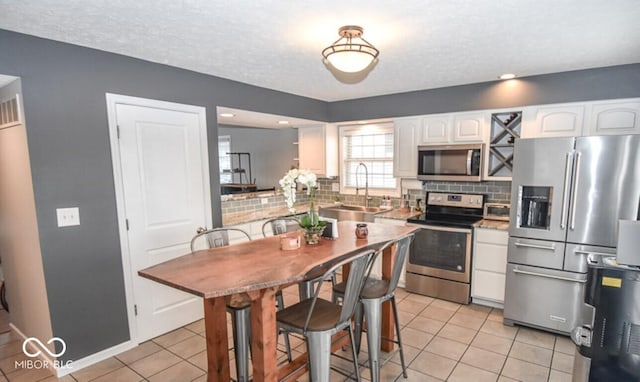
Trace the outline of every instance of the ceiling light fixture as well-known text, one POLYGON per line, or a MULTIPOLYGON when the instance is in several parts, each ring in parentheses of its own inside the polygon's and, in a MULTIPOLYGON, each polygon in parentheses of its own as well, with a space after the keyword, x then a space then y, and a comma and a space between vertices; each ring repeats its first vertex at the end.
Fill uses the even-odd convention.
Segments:
POLYGON ((516 77, 516 75, 512 73, 506 73, 508 74, 503 74, 498 77, 498 78, 503 80, 512 79, 516 77))
POLYGON ((331 45, 322 51, 323 57, 335 68, 343 72, 352 73, 361 71, 368 67, 379 55, 379 50, 362 38, 363 28, 359 26, 344 26, 338 29, 340 38, 331 45))
POLYGON ((220 113, 219 115, 220 117, 231 118, 235 116, 235 114, 231 113, 220 113))
POLYGON ((289 124, 289 121, 285 120, 280 120, 279 119, 278 124, 282 125, 286 125, 289 124))

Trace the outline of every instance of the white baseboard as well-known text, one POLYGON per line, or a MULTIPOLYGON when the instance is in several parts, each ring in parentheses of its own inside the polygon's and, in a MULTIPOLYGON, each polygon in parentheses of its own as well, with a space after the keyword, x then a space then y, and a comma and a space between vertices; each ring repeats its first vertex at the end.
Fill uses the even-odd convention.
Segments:
POLYGON ((128 350, 130 350, 138 345, 130 340, 112 347, 90 355, 78 360, 73 360, 70 366, 67 367, 57 368, 55 372, 58 378, 62 377, 104 360, 128 350))
POLYGON ((472 297, 472 303, 485 306, 501 309, 504 309, 503 303, 498 302, 490 300, 480 298, 472 297))
MULTIPOLYGON (((43 363, 49 369, 56 375, 56 370, 54 364, 54 359, 50 358, 46 352, 40 351, 38 357, 43 363)), ((8 324, 12 330, 22 339, 23 343, 28 337, 19 329, 12 323, 8 324)), ((34 349, 30 344, 28 345, 33 351, 37 351, 40 349, 34 349)))
MULTIPOLYGON (((58 366, 56 361, 45 354, 47 352, 40 352, 38 358, 59 378, 99 362, 133 348, 138 345, 130 340, 125 342, 78 360, 72 360, 67 366, 57 367, 58 366)), ((12 323, 9 323, 11 328, 24 342, 28 337, 23 333, 12 323)), ((33 349, 34 351, 40 349, 33 349)))

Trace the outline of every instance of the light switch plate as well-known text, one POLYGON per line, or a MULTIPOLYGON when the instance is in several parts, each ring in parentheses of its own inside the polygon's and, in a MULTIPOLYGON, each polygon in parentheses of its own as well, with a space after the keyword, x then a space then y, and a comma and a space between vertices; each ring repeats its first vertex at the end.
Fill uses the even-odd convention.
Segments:
POLYGON ((56 209, 58 227, 75 226, 80 225, 79 214, 79 207, 74 207, 72 208, 60 208, 56 209))
POLYGON ((268 198, 261 198, 261 205, 267 205, 268 203, 268 198))

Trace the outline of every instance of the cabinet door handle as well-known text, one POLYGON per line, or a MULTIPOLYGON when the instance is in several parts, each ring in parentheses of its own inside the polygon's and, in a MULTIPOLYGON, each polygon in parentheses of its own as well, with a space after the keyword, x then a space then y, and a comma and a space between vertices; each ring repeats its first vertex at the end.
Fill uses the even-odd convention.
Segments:
POLYGON ((579 283, 586 283, 586 280, 578 280, 564 277, 545 274, 538 273, 534 272, 524 271, 518 269, 514 269, 513 272, 517 274, 522 274, 540 277, 547 278, 555 279, 565 281, 579 283))
POLYGON ((555 251, 555 244, 550 245, 552 246, 548 246, 533 244, 516 242, 514 246, 519 247, 532 248, 546 250, 555 251))

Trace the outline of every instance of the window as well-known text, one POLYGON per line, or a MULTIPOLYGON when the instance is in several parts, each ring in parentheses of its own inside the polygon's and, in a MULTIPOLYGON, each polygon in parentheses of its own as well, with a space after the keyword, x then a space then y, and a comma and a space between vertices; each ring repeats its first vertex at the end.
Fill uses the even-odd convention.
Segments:
POLYGON ((374 124, 361 126, 344 126, 340 128, 341 156, 341 193, 356 194, 356 188, 360 189, 359 194, 364 196, 365 175, 368 171, 368 186, 370 195, 389 195, 400 196, 399 182, 393 176, 393 142, 394 136, 392 124, 374 124), (366 172, 364 167, 359 164, 366 166, 366 172))
POLYGON ((231 158, 228 154, 231 150, 230 142, 231 140, 230 136, 219 136, 218 139, 219 168, 220 174, 220 183, 223 184, 228 183, 232 183, 231 158))

